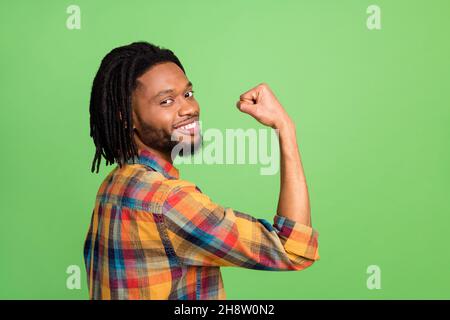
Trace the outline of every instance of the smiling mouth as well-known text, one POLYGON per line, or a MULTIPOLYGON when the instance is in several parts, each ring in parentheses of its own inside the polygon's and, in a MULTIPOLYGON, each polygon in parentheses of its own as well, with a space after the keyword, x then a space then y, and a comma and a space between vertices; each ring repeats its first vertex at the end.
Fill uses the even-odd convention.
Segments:
POLYGON ((176 129, 187 130, 194 129, 197 125, 197 121, 194 121, 190 123, 176 128, 176 129))
POLYGON ((193 136, 191 135, 196 135, 199 131, 199 124, 198 117, 195 117, 183 122, 185 124, 181 125, 174 126, 174 129, 178 132, 182 134, 188 135, 193 136))

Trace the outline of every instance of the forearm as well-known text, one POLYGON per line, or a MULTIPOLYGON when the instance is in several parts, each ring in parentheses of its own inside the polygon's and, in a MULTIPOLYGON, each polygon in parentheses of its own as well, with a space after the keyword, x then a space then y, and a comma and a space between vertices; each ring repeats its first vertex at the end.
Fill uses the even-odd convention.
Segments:
POLYGON ((306 225, 311 226, 310 207, 309 197, 306 180, 297 143, 295 125, 290 119, 277 126, 280 142, 280 191, 277 212, 277 214, 306 225))

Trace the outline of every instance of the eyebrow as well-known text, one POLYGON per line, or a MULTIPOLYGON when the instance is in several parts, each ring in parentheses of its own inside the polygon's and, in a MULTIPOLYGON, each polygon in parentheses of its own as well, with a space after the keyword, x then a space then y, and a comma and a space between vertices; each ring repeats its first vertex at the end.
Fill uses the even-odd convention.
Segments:
MULTIPOLYGON (((166 89, 168 90, 164 90, 157 93, 154 97, 155 98, 162 96, 168 93, 172 93, 175 91, 172 89, 166 89)), ((193 86, 193 85, 191 81, 189 81, 185 87, 185 89, 186 89, 193 86)))

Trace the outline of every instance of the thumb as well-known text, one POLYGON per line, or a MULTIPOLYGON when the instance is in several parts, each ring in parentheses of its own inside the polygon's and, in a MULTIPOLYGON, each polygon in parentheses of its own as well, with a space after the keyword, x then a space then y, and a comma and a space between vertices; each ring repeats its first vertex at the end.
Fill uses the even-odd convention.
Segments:
POLYGON ((241 100, 236 103, 237 107, 240 111, 248 114, 254 117, 256 116, 257 110, 258 105, 253 103, 249 103, 241 100))

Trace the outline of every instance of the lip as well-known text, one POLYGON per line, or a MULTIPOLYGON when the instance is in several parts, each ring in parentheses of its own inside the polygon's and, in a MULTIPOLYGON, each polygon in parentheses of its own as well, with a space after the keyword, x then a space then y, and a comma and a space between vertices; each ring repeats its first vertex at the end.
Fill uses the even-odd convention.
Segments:
POLYGON ((180 122, 173 126, 175 130, 176 129, 177 129, 181 127, 192 123, 199 120, 198 116, 196 116, 191 118, 190 118, 181 122, 180 122))

